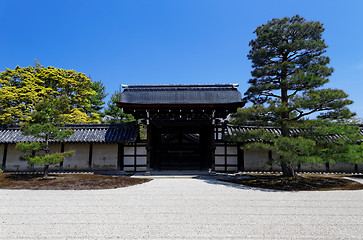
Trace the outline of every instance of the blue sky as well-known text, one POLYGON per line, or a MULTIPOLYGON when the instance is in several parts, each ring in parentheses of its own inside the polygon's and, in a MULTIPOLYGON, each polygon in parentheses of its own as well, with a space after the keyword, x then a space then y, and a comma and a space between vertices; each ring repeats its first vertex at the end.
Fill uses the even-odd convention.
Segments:
POLYGON ((123 84, 137 84, 240 83, 239 89, 243 94, 249 86, 247 82, 250 77, 251 63, 247 58, 249 41, 255 37, 253 33, 256 27, 272 19, 299 14, 307 19, 322 22, 326 30, 323 36, 328 46, 327 54, 331 59, 331 65, 335 70, 327 87, 343 89, 355 103, 349 108, 356 112, 359 118, 363 118, 362 78, 363 74, 363 0, 329 1, 319 0, 291 1, 196 0, 132 0, 128 1, 56 0, 48 1, 30 0, 0 0, 0 71, 18 66, 25 67, 33 64, 36 58, 43 65, 75 70, 90 75, 93 80, 101 80, 106 87, 107 92, 111 94, 123 84))

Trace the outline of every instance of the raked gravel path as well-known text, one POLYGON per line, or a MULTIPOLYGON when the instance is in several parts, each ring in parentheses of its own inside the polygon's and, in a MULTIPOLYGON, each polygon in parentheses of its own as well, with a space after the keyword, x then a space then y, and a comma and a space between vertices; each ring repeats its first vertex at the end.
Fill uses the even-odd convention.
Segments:
POLYGON ((59 191, 39 190, 0 190, 0 239, 363 239, 363 191, 287 192, 261 190, 209 180, 174 178, 163 178, 153 180, 145 184, 124 188, 108 190, 59 191))

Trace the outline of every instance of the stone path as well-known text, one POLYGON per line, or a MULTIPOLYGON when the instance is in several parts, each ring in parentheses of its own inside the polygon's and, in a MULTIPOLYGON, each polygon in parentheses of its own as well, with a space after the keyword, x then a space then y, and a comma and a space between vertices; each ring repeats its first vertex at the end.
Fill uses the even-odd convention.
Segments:
POLYGON ((125 188, 109 190, 59 191, 0 190, 0 239, 363 239, 363 191, 292 192, 285 192, 262 190, 209 180, 173 178, 157 179, 145 184, 125 188))

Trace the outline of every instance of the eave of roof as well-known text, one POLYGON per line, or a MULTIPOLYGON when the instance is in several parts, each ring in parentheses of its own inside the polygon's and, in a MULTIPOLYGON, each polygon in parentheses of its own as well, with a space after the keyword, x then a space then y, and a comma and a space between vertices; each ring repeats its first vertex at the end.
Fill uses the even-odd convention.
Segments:
POLYGON ((194 89, 201 88, 236 88, 240 85, 238 84, 174 84, 169 84, 165 85, 161 84, 162 85, 123 85, 121 86, 125 89, 161 89, 166 88, 164 89, 181 88, 190 88, 194 89))

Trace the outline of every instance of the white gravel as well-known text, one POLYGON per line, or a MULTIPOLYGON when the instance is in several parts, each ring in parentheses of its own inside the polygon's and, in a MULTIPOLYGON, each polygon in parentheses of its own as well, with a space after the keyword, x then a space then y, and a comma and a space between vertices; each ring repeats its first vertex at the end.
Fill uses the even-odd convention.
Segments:
POLYGON ((0 190, 0 239, 7 239, 363 239, 363 191, 290 192, 268 191, 209 180, 168 178, 157 179, 145 184, 124 188, 109 190, 57 191, 39 190, 0 190))

